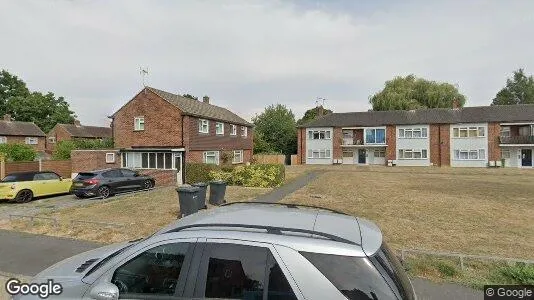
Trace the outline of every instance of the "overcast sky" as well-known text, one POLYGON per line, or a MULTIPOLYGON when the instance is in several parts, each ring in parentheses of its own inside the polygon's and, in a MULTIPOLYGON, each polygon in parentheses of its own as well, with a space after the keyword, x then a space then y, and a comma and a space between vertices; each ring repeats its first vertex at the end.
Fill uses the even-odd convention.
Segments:
POLYGON ((249 119, 269 104, 280 103, 288 105, 299 119, 305 110, 314 106, 317 97, 326 98, 325 106, 337 112, 369 110, 368 97, 382 88, 385 81, 399 75, 414 74, 428 79, 456 84, 468 98, 467 105, 487 105, 514 70, 522 67, 530 74, 534 73, 534 0, 515 1, 374 1, 336 0, 314 1, 215 0, 209 1, 94 1, 51 1, 0 0, 0 66, 22 78, 32 90, 49 91, 65 97, 84 125, 108 125, 108 117, 142 88, 139 66, 149 67, 147 81, 150 86, 176 93, 190 93, 197 96, 209 95, 213 104, 226 107, 249 119))

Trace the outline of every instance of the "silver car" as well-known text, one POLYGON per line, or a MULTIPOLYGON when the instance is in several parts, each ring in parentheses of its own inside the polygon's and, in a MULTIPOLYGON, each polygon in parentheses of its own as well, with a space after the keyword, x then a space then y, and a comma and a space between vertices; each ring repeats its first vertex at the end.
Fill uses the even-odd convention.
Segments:
POLYGON ((415 299, 414 290, 402 266, 384 242, 379 228, 370 221, 321 208, 284 204, 250 203, 231 203, 215 209, 205 210, 181 219, 143 240, 112 245, 83 253, 53 265, 36 276, 32 282, 46 282, 51 279, 61 285, 61 294, 53 298, 86 299, 272 299, 280 300, 305 299, 415 299))

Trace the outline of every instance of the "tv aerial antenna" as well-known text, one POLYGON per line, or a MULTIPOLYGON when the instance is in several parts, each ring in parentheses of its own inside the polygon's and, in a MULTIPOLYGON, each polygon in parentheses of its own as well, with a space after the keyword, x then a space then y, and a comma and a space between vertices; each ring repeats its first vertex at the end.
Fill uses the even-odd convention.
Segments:
POLYGON ((144 68, 142 67, 139 68, 140 71, 139 71, 142 78, 142 83, 144 87, 148 86, 146 84, 146 78, 148 75, 149 74, 148 69, 147 67, 144 68))

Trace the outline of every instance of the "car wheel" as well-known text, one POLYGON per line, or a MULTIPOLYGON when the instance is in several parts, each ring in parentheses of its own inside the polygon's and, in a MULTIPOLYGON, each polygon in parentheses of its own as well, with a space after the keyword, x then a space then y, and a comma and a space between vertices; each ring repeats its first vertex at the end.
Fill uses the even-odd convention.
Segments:
POLYGON ((111 191, 109 187, 105 186, 102 186, 98 188, 98 194, 102 199, 106 199, 107 198, 111 195, 111 191))
POLYGON ((153 185, 151 180, 145 180, 143 185, 144 189, 148 190, 148 189, 152 188, 153 185))
POLYGON ((15 202, 20 203, 25 203, 31 201, 33 198, 33 194, 31 190, 29 190, 25 189, 18 192, 15 198, 15 202))

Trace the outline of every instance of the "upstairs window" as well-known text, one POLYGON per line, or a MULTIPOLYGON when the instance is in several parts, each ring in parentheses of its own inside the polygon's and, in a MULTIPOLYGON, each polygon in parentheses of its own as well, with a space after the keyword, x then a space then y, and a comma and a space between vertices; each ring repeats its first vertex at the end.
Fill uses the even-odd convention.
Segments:
POLYGON ((367 144, 385 144, 385 129, 366 129, 365 142, 367 144))
POLYGON ((4 144, 7 143, 7 137, 4 136, 0 136, 0 144, 4 144))
POLYGON ((145 128, 145 121, 143 116, 139 116, 134 118, 134 130, 137 131, 143 131, 145 128))
POLYGON ((463 138, 480 137, 484 137, 485 135, 485 127, 481 126, 476 127, 475 126, 471 127, 454 127, 453 130, 453 137, 456 138, 463 138))
POLYGON ((308 139, 317 140, 326 139, 330 139, 331 137, 331 132, 328 130, 313 130, 315 131, 310 130, 309 132, 308 130, 308 139))
POLYGON ((33 145, 37 145, 38 143, 38 138, 34 137, 26 137, 25 142, 26 144, 33 145))
POLYGON ((56 143, 56 138, 53 136, 52 136, 48 137, 49 144, 50 143, 56 143))
POLYGON ((199 120, 199 133, 209 133, 209 122, 208 120, 200 119, 199 120))
POLYGON ((241 136, 243 137, 247 137, 247 128, 246 126, 242 126, 241 129, 241 136))
POLYGON ((218 122, 216 124, 216 134, 219 135, 224 135, 224 123, 218 122))
POLYGON ((500 136, 503 137, 510 137, 511 135, 511 130, 509 126, 505 126, 501 127, 501 129, 500 136))
POLYGON ((237 126, 233 124, 231 126, 231 131, 230 135, 235 136, 237 135, 237 126))
POLYGON ((428 129, 423 127, 421 128, 411 128, 399 129, 398 134, 399 132, 398 137, 401 138, 427 138, 428 136, 428 129))

